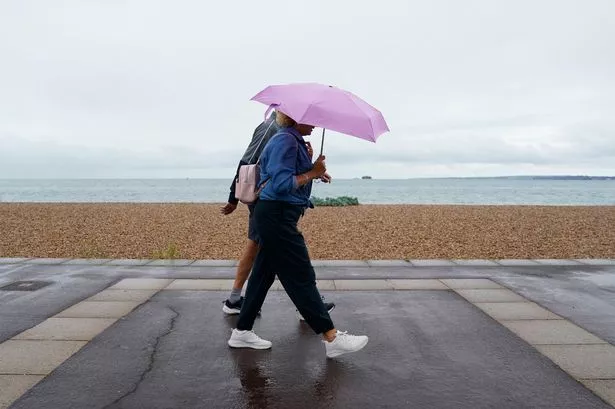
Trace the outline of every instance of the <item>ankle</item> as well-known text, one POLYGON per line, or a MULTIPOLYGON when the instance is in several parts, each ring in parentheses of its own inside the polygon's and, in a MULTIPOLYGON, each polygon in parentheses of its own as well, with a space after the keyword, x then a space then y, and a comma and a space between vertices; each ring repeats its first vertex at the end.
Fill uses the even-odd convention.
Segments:
POLYGON ((337 334, 337 330, 334 329, 323 333, 323 339, 328 342, 333 342, 335 339, 337 334))

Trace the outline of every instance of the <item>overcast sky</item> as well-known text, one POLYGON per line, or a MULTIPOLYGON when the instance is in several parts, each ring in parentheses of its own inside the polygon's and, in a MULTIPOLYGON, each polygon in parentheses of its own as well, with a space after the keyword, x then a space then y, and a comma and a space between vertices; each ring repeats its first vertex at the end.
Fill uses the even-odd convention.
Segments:
POLYGON ((0 4, 0 178, 77 177, 230 177, 266 107, 249 99, 268 84, 295 82, 322 82, 350 90, 382 111, 391 129, 374 144, 345 135, 331 133, 325 143, 328 167, 333 177, 346 178, 368 174, 380 178, 541 174, 615 174, 615 2, 611 0, 481 0, 379 1, 347 0, 274 1, 237 1, 3 0, 0 4))

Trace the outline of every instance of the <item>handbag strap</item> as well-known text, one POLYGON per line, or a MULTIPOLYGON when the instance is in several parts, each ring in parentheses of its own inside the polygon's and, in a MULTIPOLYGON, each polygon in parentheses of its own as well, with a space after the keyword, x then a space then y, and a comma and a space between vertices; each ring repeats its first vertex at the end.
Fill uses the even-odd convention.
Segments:
MULTIPOLYGON (((271 127, 275 121, 275 119, 272 119, 269 125, 263 135, 252 155, 247 163, 251 163, 254 157, 259 150, 259 149, 267 135, 271 127)), ((260 162, 260 154, 259 157, 256 163, 260 162)))
MULTIPOLYGON (((290 135, 294 137, 294 135, 290 133, 286 132, 279 132, 272 136, 271 140, 277 136, 282 135, 290 135)), ((260 158, 262 157, 262 154, 261 154, 258 159, 256 163, 257 164, 261 163, 260 162, 260 158)), ((296 140, 296 137, 295 138, 296 140)), ((260 147, 260 144, 259 145, 260 147)))

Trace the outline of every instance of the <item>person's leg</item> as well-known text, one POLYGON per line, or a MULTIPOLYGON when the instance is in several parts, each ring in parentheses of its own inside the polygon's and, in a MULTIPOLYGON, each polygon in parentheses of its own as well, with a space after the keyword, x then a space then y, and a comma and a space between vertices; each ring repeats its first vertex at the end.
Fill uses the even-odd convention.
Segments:
POLYGON ((223 311, 228 314, 239 314, 243 300, 241 296, 242 290, 252 269, 259 248, 258 243, 258 236, 255 229, 253 215, 254 205, 249 205, 248 241, 238 265, 236 272, 235 278, 231 292, 227 300, 225 300, 223 307, 223 311))
POLYGON ((329 315, 316 286, 315 273, 310 261, 309 254, 303 237, 296 227, 300 212, 295 208, 285 209, 281 224, 283 227, 278 230, 279 240, 275 257, 270 260, 271 268, 276 271, 281 282, 289 296, 310 327, 317 333, 322 335, 327 357, 332 358, 343 354, 360 350, 368 343, 368 337, 350 335, 345 332, 337 331, 329 315))
POLYGON ((296 228, 294 221, 295 217, 290 210, 284 214, 288 219, 284 221, 285 227, 281 230, 280 237, 284 244, 279 246, 275 259, 272 263, 272 268, 276 271, 282 285, 304 319, 317 334, 334 333, 335 328, 326 307, 316 286, 316 280, 315 273, 310 261, 304 238, 296 228))
POLYGON ((254 241, 250 239, 248 239, 244 252, 239 262, 236 273, 235 280, 233 284, 233 289, 237 289, 241 292, 246 282, 254 264, 259 248, 258 244, 254 241))
MULTIPOLYGON (((254 322, 266 297, 268 291, 275 279, 275 275, 270 267, 269 261, 271 256, 271 252, 275 251, 275 247, 264 246, 258 251, 251 276, 248 281, 248 285, 245 298, 241 309, 237 326, 233 331, 227 345, 237 348, 267 349, 271 347, 271 342, 265 340, 256 335, 252 330, 254 322)), ((263 217, 268 217, 267 212, 263 212, 263 217)))
POLYGON ((230 315, 238 315, 242 307, 243 299, 241 295, 243 287, 249 276, 253 266, 259 248, 257 243, 252 240, 248 239, 244 252, 240 260, 237 268, 232 290, 229 296, 223 303, 223 312, 230 315))
POLYGON ((264 302, 268 291, 275 279, 275 273, 269 267, 267 261, 268 255, 266 250, 262 249, 257 255, 251 275, 249 279, 245 298, 241 310, 237 324, 237 329, 242 330, 251 330, 254 322, 264 302))
POLYGON ((252 331, 253 325, 265 299, 268 291, 275 279, 275 275, 267 266, 267 257, 266 252, 260 250, 257 255, 252 273, 249 279, 245 298, 243 302, 236 327, 232 332, 230 339, 228 341, 229 346, 235 348, 271 349, 271 342, 261 338, 252 331))
MULTIPOLYGON (((342 332, 336 329, 331 319, 316 287, 314 271, 310 263, 306 264, 298 258, 299 264, 303 264, 303 269, 298 268, 295 272, 285 269, 278 270, 278 276, 287 293, 310 327, 317 333, 322 335, 327 358, 333 358, 348 353, 359 351, 368 344, 368 336, 357 336, 342 332)), ((300 240, 298 238, 295 243, 299 244, 300 240)))

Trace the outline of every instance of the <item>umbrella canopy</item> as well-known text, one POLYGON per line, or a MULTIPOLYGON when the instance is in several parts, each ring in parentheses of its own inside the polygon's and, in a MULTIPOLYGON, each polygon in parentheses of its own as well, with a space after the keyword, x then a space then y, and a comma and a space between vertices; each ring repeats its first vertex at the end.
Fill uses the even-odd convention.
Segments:
POLYGON ((312 83, 297 83, 299 84, 275 85, 269 86, 256 95, 252 99, 279 110, 299 123, 336 131, 370 141, 375 142, 380 135, 390 130, 380 111, 350 92, 335 87, 312 83))

